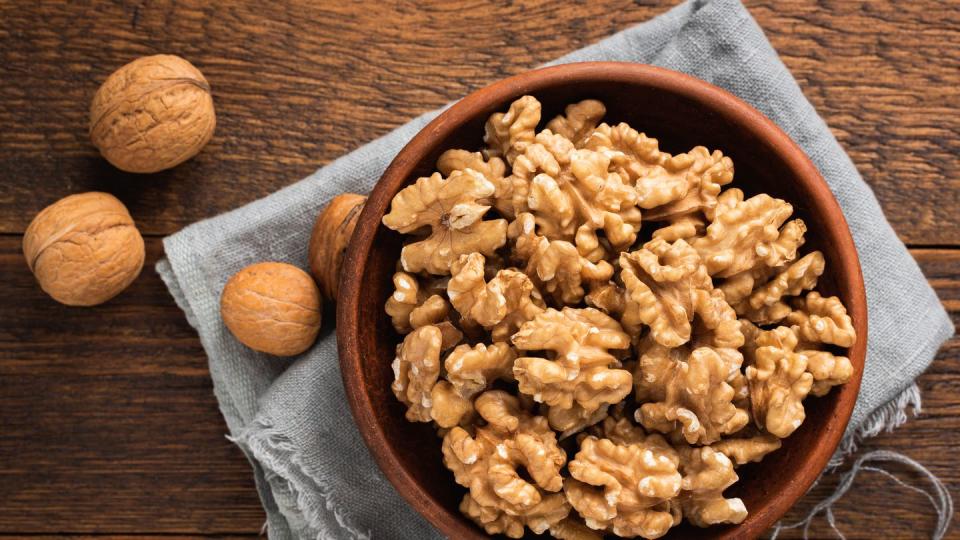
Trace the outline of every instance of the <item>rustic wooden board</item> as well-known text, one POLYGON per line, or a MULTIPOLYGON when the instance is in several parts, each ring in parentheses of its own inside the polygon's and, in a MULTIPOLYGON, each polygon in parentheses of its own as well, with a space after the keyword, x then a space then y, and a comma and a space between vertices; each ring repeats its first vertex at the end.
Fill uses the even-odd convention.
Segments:
MULTIPOLYGON (((103 188, 121 197, 146 232, 166 235, 191 222, 236 207, 293 182, 341 154, 413 117, 506 75, 517 73, 657 14, 674 2, 603 0, 587 4, 547 0, 530 1, 358 2, 333 5, 272 2, 267 11, 257 3, 223 2, 214 7, 198 0, 151 3, 47 3, 26 9, 13 2, 0 2, 0 64, 0 95, 0 172, 0 232, 21 232, 37 210, 69 192, 103 188), (218 133, 200 157, 173 171, 146 177, 120 173, 99 159, 86 134, 87 107, 99 83, 115 68, 138 56, 157 52, 178 52, 198 65, 212 84, 218 113, 218 133)), ((960 223, 951 217, 960 204, 960 137, 960 30, 960 11, 954 1, 884 2, 768 0, 747 3, 805 90, 873 187, 903 239, 916 245, 960 244, 960 223)))
MULTIPOLYGON (((157 237, 275 191, 404 121, 502 77, 541 63, 661 12, 665 2, 615 0, 569 3, 558 0, 511 1, 357 2, 341 5, 282 1, 269 4, 191 1, 27 4, 0 0, 0 277, 0 393, 0 535, 256 535, 264 522, 246 460, 226 438, 199 341, 151 268, 162 251, 157 237), (217 135, 199 157, 173 171, 145 177, 118 173, 97 156, 86 136, 87 106, 99 82, 117 67, 139 55, 173 51, 197 63, 213 85, 219 120, 217 135), (66 194, 91 189, 109 190, 126 202, 148 238, 148 267, 131 289, 107 305, 87 310, 59 306, 35 287, 19 252, 20 235, 37 210, 66 194)), ((748 5, 803 88, 870 183, 902 238, 912 245, 938 248, 913 251, 954 317, 960 322, 960 152, 960 8, 954 1, 747 0, 748 5)), ((863 445, 900 451, 928 465, 960 498, 960 476, 953 457, 960 440, 960 342, 954 339, 920 381, 925 400, 924 413, 899 430, 863 445)), ((838 525, 850 537, 915 537, 932 523, 925 499, 900 491, 891 481, 867 472, 836 510, 838 525)), ((830 536, 822 519, 811 531, 813 538, 830 536)))

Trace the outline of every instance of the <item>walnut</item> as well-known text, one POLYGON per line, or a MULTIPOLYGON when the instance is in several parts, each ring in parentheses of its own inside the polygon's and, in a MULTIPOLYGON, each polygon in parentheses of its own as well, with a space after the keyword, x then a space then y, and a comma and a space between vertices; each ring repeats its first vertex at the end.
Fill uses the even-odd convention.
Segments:
POLYGON ((787 266, 766 283, 754 290, 750 296, 739 302, 734 306, 738 314, 758 324, 769 324, 776 323, 782 320, 791 312, 791 308, 782 300, 786 296, 795 296, 806 290, 814 288, 820 275, 824 272, 825 262, 822 253, 818 251, 814 251, 787 266))
POLYGON ((293 356, 306 351, 314 342, 319 332, 321 320, 321 300, 319 291, 310 275, 295 266, 277 262, 262 262, 245 267, 230 278, 221 293, 220 310, 224 324, 239 341, 251 349, 278 356, 293 356))
POLYGON ((579 519, 569 517, 550 527, 549 531, 552 536, 559 540, 603 540, 602 535, 591 529, 579 519))
POLYGON ((671 243, 655 237, 638 250, 620 255, 621 276, 626 292, 625 309, 621 320, 627 330, 636 335, 644 324, 650 326, 652 336, 660 343, 669 347, 679 346, 689 341, 691 334, 691 321, 694 315, 693 297, 691 291, 696 289, 711 288, 710 279, 696 251, 682 239, 671 243))
POLYGON ((502 391, 487 391, 476 398, 475 409, 488 424, 475 429, 474 435, 456 426, 444 436, 442 448, 445 464, 454 474, 456 481, 470 490, 461 504, 461 510, 479 524, 490 534, 502 533, 513 538, 522 538, 525 526, 536 533, 544 532, 568 516, 569 506, 560 490, 564 482, 559 472, 566 462, 566 458, 545 418, 532 415, 522 409, 517 399, 502 391), (519 473, 525 469, 529 480, 519 473))
POLYGON ((732 206, 721 211, 719 205, 711 223, 707 226, 706 235, 695 239, 691 244, 699 253, 712 277, 728 277, 753 268, 759 264, 774 267, 795 258, 797 249, 802 242, 805 226, 801 220, 795 220, 780 228, 792 213, 792 205, 782 200, 772 198, 764 193, 743 201, 738 201, 732 206))
POLYGON ((650 211, 645 212, 645 219, 657 221, 684 215, 699 210, 706 210, 714 207, 722 186, 733 181, 733 162, 719 151, 711 152, 700 145, 689 152, 673 156, 658 149, 658 141, 638 132, 626 124, 622 123, 614 127, 604 124, 599 125, 584 145, 590 149, 605 150, 611 154, 613 170, 619 172, 636 184, 639 207, 650 211))
POLYGON ((702 217, 698 214, 693 213, 691 214, 686 214, 669 219, 669 224, 658 229, 652 233, 652 238, 659 238, 668 242, 672 242, 679 239, 689 240, 704 233, 706 224, 702 217))
POLYGON ((848 357, 836 355, 830 352, 802 348, 798 349, 807 357, 807 370, 813 377, 813 382, 810 393, 815 396, 822 396, 827 394, 833 386, 846 383, 853 374, 853 366, 848 357))
POLYGON ((151 173, 174 167, 196 155, 211 140, 216 124, 216 120, 210 86, 200 71, 185 59, 171 55, 156 55, 139 58, 125 65, 110 75, 97 91, 91 104, 89 133, 93 143, 110 163, 124 171, 138 173, 151 173))
POLYGON ((509 218, 514 217, 512 183, 510 178, 505 177, 506 166, 502 159, 495 157, 485 160, 481 152, 469 152, 465 150, 452 149, 446 151, 438 158, 437 169, 443 176, 449 176, 455 171, 463 171, 469 168, 480 173, 486 179, 493 184, 495 188, 492 197, 493 206, 503 215, 509 218))
POLYGON ((493 195, 495 188, 483 175, 471 169, 455 171, 445 180, 439 173, 418 179, 416 183, 401 190, 393 199, 390 211, 382 220, 385 226, 403 233, 412 233, 424 227, 431 229, 428 237, 405 246, 401 252, 401 263, 407 272, 427 271, 433 274, 443 275, 449 273, 451 263, 464 253, 478 252, 489 255, 505 243, 507 222, 502 219, 484 221, 483 216, 490 207, 476 202, 493 195))
POLYGON ((635 380, 637 401, 643 403, 636 413, 637 420, 647 429, 673 435, 692 444, 709 444, 720 440, 721 435, 736 433, 749 422, 749 413, 735 405, 736 391, 728 381, 739 371, 739 365, 731 366, 728 361, 710 347, 700 347, 687 354, 683 348, 673 349, 648 341, 637 367, 635 380))
POLYGON ((427 287, 421 287, 414 276, 405 272, 396 272, 393 277, 395 290, 385 304, 385 311, 390 315, 393 326, 400 334, 406 334, 417 328, 429 325, 437 327, 442 332, 442 350, 446 350, 458 344, 463 338, 462 332, 449 321, 450 305, 440 294, 431 294, 441 282, 445 285, 445 281, 429 283, 427 287))
POLYGON ((451 267, 452 276, 447 287, 447 293, 453 306, 457 309, 464 321, 469 324, 478 324, 490 330, 494 341, 507 341, 520 325, 543 311, 544 302, 529 277, 519 271, 509 269, 499 270, 489 282, 484 281, 485 267, 485 259, 480 253, 471 253, 460 257, 451 267))
POLYGON ((450 428, 463 424, 465 420, 472 418, 474 410, 473 404, 468 398, 461 395, 451 383, 445 380, 439 380, 430 391, 430 400, 432 404, 429 412, 432 419, 442 428, 450 428))
POLYGON ((513 370, 521 391, 550 406, 549 420, 555 429, 565 431, 582 428, 589 423, 601 420, 606 406, 620 401, 629 394, 632 386, 632 377, 629 371, 611 368, 619 363, 607 350, 629 348, 629 338, 615 320, 595 309, 577 309, 566 307, 561 311, 549 309, 523 325, 512 339, 515 346, 522 351, 551 351, 554 358, 520 357, 515 361, 513 370))
POLYGON ((512 371, 516 353, 507 343, 495 343, 489 346, 481 344, 472 347, 468 345, 461 345, 455 348, 447 357, 444 362, 447 373, 447 378, 458 393, 465 398, 469 398, 483 391, 496 379, 512 380, 514 375, 512 371))
POLYGON ((678 448, 680 459, 680 472, 683 474, 679 499, 684 517, 694 525, 700 527, 723 523, 740 523, 747 517, 747 511, 741 499, 737 498, 727 499, 723 497, 723 491, 737 481, 738 477, 729 458, 709 446, 699 447, 682 446, 678 448))
POLYGON ((317 282, 324 296, 330 300, 336 300, 338 290, 340 270, 344 255, 366 200, 366 196, 350 193, 344 193, 333 198, 318 215, 311 233, 309 244, 308 257, 311 273, 317 282))
POLYGON ((565 483, 564 488, 571 505, 585 520, 588 527, 611 532, 622 537, 658 538, 679 522, 679 517, 671 513, 668 501, 678 495, 681 485, 681 476, 678 471, 679 455, 666 444, 648 444, 645 440, 627 444, 618 444, 610 440, 587 436, 581 441, 579 451, 568 466, 572 479, 565 483))
POLYGON ((567 106, 563 115, 559 115, 546 124, 545 128, 573 142, 579 148, 593 132, 605 114, 606 109, 602 102, 596 100, 588 99, 567 106))
POLYGON ((407 335, 397 349, 397 354, 392 364, 394 375, 394 381, 391 388, 398 399, 408 407, 406 418, 413 422, 431 422, 432 392, 440 373, 440 355, 442 348, 442 334, 439 328, 429 325, 417 329, 407 335))
POLYGON ((725 455, 738 465, 742 465, 751 462, 760 462, 767 454, 781 448, 781 439, 768 433, 756 433, 749 436, 736 435, 711 444, 712 449, 725 455))
POLYGON ((632 244, 640 227, 640 212, 636 205, 636 191, 617 174, 609 172, 610 158, 602 152, 574 148, 571 142, 546 130, 536 136, 535 143, 529 145, 515 161, 512 175, 514 208, 519 212, 534 213, 538 233, 550 240, 564 240, 574 242, 580 254, 595 262, 603 256, 605 250, 601 248, 597 232, 602 230, 606 240, 616 249, 624 249, 632 244))
POLYGON ((752 413, 757 426, 778 437, 785 438, 798 428, 806 417, 802 401, 811 390, 813 376, 806 371, 808 359, 806 355, 795 351, 798 341, 794 332, 788 327, 781 326, 769 331, 761 331, 754 341, 755 350, 747 347, 744 352, 748 365, 746 375, 749 385, 752 413))
POLYGON ((145 259, 144 242, 127 209, 118 199, 106 193, 90 192, 68 196, 43 209, 32 221, 24 234, 22 248, 28 266, 43 290, 58 302, 75 306, 90 306, 100 304, 112 298, 128 287, 140 273, 145 259))
POLYGON ((793 311, 786 317, 785 322, 790 325, 798 325, 798 336, 807 341, 832 344, 842 347, 852 347, 856 340, 856 334, 852 322, 839 298, 835 297, 824 297, 812 290, 805 298, 793 300, 793 311))
POLYGON ((575 246, 569 242, 558 240, 550 240, 536 234, 534 217, 528 213, 521 213, 510 225, 508 232, 511 240, 515 241, 514 253, 525 265, 524 272, 534 280, 535 284, 540 291, 551 295, 559 301, 568 304, 578 303, 585 294, 583 283, 605 283, 613 276, 613 267, 604 260, 595 264, 580 255, 575 246))
POLYGON ((584 299, 588 306, 598 309, 615 318, 621 318, 626 308, 626 296, 624 288, 615 283, 611 282, 606 284, 594 286, 584 299))
POLYGON ((504 157, 512 166, 516 156, 524 151, 527 145, 534 141, 536 128, 541 118, 541 103, 533 97, 528 95, 520 98, 513 102, 506 113, 495 113, 489 117, 485 125, 484 141, 487 146, 484 152, 488 157, 504 157))

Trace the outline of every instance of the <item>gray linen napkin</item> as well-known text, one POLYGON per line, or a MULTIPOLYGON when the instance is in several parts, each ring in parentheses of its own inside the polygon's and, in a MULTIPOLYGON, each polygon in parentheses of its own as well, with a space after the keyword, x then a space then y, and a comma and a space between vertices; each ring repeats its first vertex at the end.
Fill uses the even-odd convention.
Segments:
MULTIPOLYGON (((340 192, 368 192, 397 151, 437 113, 424 115, 341 158, 292 186, 231 212, 190 226, 164 240, 167 257, 156 268, 199 335, 207 353, 215 390, 232 438, 252 462, 271 537, 367 538, 435 538, 437 531, 406 505, 376 467, 362 441, 347 408, 338 366, 335 336, 327 331, 312 349, 291 363, 251 352, 236 341, 222 324, 218 310, 219 293, 229 276, 246 265, 263 260, 286 261, 305 268, 308 236, 320 207, 340 192)), ((688 73, 732 91, 771 118, 803 147, 829 183, 850 224, 863 266, 869 309, 868 361, 859 398, 844 445, 851 449, 855 435, 869 435, 902 419, 905 404, 919 401, 913 381, 929 365, 940 345, 954 333, 952 324, 931 287, 886 220, 874 196, 832 134, 805 97, 755 21, 737 0, 689 1, 652 20, 559 59, 556 63, 592 60, 610 60, 649 63, 688 73)))

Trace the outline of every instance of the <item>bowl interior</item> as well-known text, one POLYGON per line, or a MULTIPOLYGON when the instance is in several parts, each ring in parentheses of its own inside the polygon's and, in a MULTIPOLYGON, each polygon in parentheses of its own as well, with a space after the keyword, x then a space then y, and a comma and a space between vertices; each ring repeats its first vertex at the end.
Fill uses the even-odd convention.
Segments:
MULTIPOLYGON (((463 110, 426 128, 428 132, 415 141, 413 155, 401 153, 371 196, 360 222, 342 280, 356 280, 357 298, 340 299, 356 309, 355 346, 355 362, 341 353, 345 376, 356 413, 365 407, 374 412, 357 415, 360 426, 380 465, 405 496, 446 534, 458 537, 480 535, 480 530, 456 510, 464 491, 442 464, 439 440, 431 426, 405 421, 405 409, 389 390, 393 375, 390 365, 399 339, 382 308, 392 289, 391 279, 401 247, 401 236, 378 224, 393 195, 403 186, 433 172, 438 155, 448 148, 481 149, 484 122, 490 113, 505 110, 512 99, 529 92, 543 103, 543 122, 562 112, 564 105, 588 98, 599 99, 607 106, 606 123, 625 122, 660 141, 661 149, 675 154, 699 145, 722 150, 733 159, 736 171, 733 185, 749 195, 765 192, 793 203, 795 216, 803 218, 809 228, 803 253, 819 248, 828 262, 818 288, 826 295, 839 295, 850 310, 861 336, 865 336, 865 312, 856 305, 862 302, 862 283, 846 225, 835 205, 823 204, 825 186, 816 187, 810 173, 812 166, 798 168, 798 156, 791 154, 771 135, 770 126, 710 101, 714 88, 702 95, 701 83, 685 77, 680 83, 695 85, 687 91, 664 83, 672 74, 656 69, 652 76, 632 71, 636 66, 615 72, 597 70, 574 77, 530 78, 488 96, 472 94, 463 110)), ((685 525, 673 529, 667 538, 740 536, 764 531, 802 494, 823 467, 845 427, 858 387, 858 379, 822 398, 806 399, 807 420, 778 450, 759 463, 738 468, 740 480, 725 494, 742 497, 751 514, 743 525, 698 529, 685 525)), ((862 372, 863 350, 849 351, 858 375, 862 372)))

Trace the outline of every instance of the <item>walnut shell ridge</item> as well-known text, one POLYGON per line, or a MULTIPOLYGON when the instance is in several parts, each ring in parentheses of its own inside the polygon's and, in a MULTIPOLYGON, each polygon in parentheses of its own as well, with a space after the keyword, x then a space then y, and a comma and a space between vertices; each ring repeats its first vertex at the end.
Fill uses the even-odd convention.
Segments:
POLYGON ((210 86, 200 71, 185 59, 171 55, 156 55, 139 58, 125 65, 110 75, 97 91, 91 104, 89 132, 93 143, 110 163, 124 171, 138 173, 152 173, 171 168, 196 155, 210 140, 215 130, 216 120, 210 86))
POLYGON ((145 257, 144 242, 128 210, 118 199, 106 193, 89 192, 67 196, 42 210, 28 226, 23 239, 23 252, 28 266, 44 291, 60 303, 75 306, 90 306, 103 303, 120 293, 138 276, 143 266, 145 257))
POLYGON ((339 277, 343 259, 367 196, 350 193, 344 193, 333 198, 319 214, 312 230, 309 244, 308 257, 311 273, 316 280, 325 298, 335 301, 338 293, 339 277))
POLYGON ((254 350, 278 356, 294 356, 307 350, 314 342, 319 332, 321 321, 321 300, 319 291, 309 274, 290 264, 275 262, 261 262, 246 267, 232 276, 223 289, 221 296, 221 316, 226 326, 241 343, 254 350))

